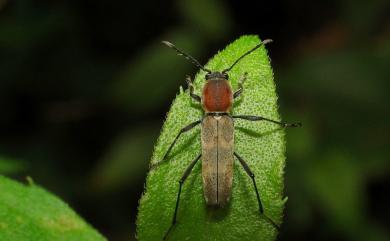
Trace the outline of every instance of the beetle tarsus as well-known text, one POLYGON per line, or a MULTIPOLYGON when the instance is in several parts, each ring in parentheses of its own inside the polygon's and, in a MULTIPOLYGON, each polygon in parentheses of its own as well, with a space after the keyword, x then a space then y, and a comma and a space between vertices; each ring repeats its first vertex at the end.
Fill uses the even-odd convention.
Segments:
POLYGON ((280 231, 280 226, 275 223, 272 219, 268 217, 265 213, 261 213, 270 224, 271 222, 272 227, 273 225, 274 227, 277 231, 280 231))
POLYGON ((285 127, 302 127, 302 123, 300 122, 296 123, 290 123, 292 124, 285 123, 285 127))

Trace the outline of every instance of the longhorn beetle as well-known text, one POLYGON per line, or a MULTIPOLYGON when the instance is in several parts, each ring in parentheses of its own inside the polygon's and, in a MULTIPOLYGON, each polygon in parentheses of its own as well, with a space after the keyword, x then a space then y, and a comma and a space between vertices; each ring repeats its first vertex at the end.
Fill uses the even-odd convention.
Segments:
POLYGON ((204 196, 207 205, 221 207, 225 206, 229 201, 232 189, 233 171, 233 160, 235 156, 246 172, 252 180, 259 207, 259 211, 275 228, 279 229, 278 225, 264 213, 264 210, 256 183, 254 174, 244 160, 238 153, 234 151, 234 128, 233 119, 240 119, 254 121, 266 121, 274 123, 283 127, 300 127, 300 123, 289 124, 259 116, 245 115, 231 115, 230 112, 234 99, 240 96, 243 90, 243 84, 247 76, 247 72, 240 78, 237 91, 233 92, 228 81, 229 77, 227 73, 242 59, 263 45, 273 41, 270 39, 266 39, 245 53, 240 57, 228 68, 220 72, 210 70, 201 65, 196 59, 182 51, 168 41, 161 42, 174 50, 208 74, 205 75, 206 83, 203 88, 202 96, 198 96, 194 91, 193 82, 190 77, 186 78, 189 87, 190 97, 201 104, 205 113, 201 120, 198 120, 182 128, 164 155, 162 161, 166 159, 181 134, 190 130, 201 123, 201 142, 202 150, 200 155, 195 158, 187 168, 179 181, 179 190, 177 196, 176 204, 171 225, 165 234, 164 241, 176 223, 176 219, 179 205, 182 186, 194 167, 198 160, 202 158, 202 173, 204 196))

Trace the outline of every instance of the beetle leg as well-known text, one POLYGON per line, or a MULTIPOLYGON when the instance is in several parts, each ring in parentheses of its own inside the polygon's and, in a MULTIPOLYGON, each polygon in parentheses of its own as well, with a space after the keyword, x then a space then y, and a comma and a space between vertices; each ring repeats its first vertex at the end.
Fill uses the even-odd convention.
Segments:
POLYGON ((189 166, 188 166, 183 175, 179 181, 179 189, 177 197, 175 209, 171 225, 170 227, 164 236, 163 240, 167 240, 166 239, 171 230, 174 226, 176 223, 177 212, 178 210, 182 186, 184 182, 190 174, 193 168, 197 162, 201 157, 201 153, 197 158, 193 160, 189 166))
POLYGON ((201 102, 201 98, 200 96, 195 94, 194 92, 193 81, 190 76, 187 76, 186 79, 186 81, 190 90, 190 95, 195 101, 200 102, 201 102))
POLYGON ((234 99, 240 96, 243 90, 243 84, 247 78, 247 74, 249 73, 245 72, 243 76, 242 75, 239 81, 238 86, 239 88, 234 92, 233 97, 234 99))
POLYGON ((167 151, 163 157, 162 161, 164 161, 168 155, 178 139, 182 133, 186 132, 190 130, 196 126, 201 123, 201 120, 197 120, 199 121, 196 121, 192 123, 181 129, 177 136, 176 136, 174 140, 167 151))
POLYGON ((254 174, 249 167, 245 161, 235 152, 234 153, 234 154, 237 158, 247 174, 249 175, 252 180, 256 194, 257 199, 259 207, 259 212, 278 230, 281 228, 270 218, 264 213, 264 209, 261 201, 259 191, 258 191, 255 179, 255 175, 254 174))
POLYGON ((303 125, 299 122, 300 123, 288 123, 276 121, 274 120, 259 116, 243 115, 233 115, 232 118, 237 118, 252 121, 262 121, 262 120, 274 123, 279 125, 283 127, 300 127, 303 125))

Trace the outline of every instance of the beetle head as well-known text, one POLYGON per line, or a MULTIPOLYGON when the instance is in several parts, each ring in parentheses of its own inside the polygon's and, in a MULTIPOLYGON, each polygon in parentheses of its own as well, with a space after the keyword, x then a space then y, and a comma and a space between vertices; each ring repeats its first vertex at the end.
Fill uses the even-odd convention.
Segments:
POLYGON ((216 79, 223 79, 228 80, 229 77, 227 73, 219 72, 216 71, 216 72, 207 73, 205 76, 206 81, 207 80, 216 79))

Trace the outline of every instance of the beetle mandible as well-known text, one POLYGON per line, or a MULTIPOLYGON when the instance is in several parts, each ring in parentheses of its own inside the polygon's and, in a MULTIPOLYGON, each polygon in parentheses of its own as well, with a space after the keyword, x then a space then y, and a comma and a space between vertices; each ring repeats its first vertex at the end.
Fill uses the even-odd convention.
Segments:
POLYGON ((259 207, 259 211, 276 229, 280 229, 278 225, 264 213, 264 210, 256 183, 254 174, 244 160, 238 153, 234 151, 234 126, 233 119, 240 119, 252 121, 266 121, 274 123, 283 127, 299 127, 302 123, 296 123, 290 124, 274 120, 259 116, 245 115, 231 115, 230 113, 234 99, 238 98, 243 91, 243 84, 247 77, 247 72, 239 80, 237 91, 233 92, 228 80, 229 80, 228 72, 242 59, 263 45, 273 41, 270 39, 266 39, 245 53, 240 57, 228 68, 221 71, 212 71, 204 67, 194 58, 191 55, 187 54, 168 41, 162 41, 162 43, 173 49, 202 70, 206 72, 205 78, 206 82, 203 88, 201 97, 194 93, 193 80, 189 77, 186 78, 188 84, 190 97, 201 104, 205 114, 202 119, 194 122, 181 129, 169 147, 162 159, 163 162, 166 159, 179 137, 184 133, 201 124, 201 143, 202 149, 201 154, 194 159, 187 168, 179 181, 179 190, 177 196, 176 204, 171 225, 165 234, 164 241, 176 223, 176 219, 180 200, 180 196, 183 184, 191 172, 198 160, 202 158, 202 175, 204 196, 207 205, 221 207, 225 206, 229 201, 232 192, 233 170, 233 161, 235 156, 239 162, 252 180, 259 207))

